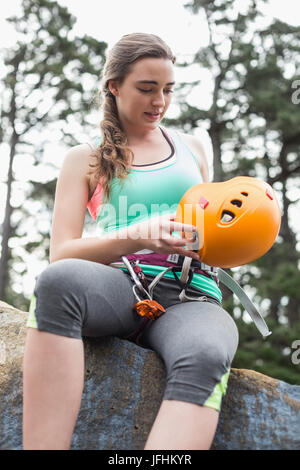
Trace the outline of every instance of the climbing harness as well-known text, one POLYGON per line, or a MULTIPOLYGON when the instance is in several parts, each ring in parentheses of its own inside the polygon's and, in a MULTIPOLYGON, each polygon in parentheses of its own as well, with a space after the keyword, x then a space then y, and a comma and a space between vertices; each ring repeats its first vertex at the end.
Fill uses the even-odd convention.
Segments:
POLYGON ((223 269, 210 266, 200 261, 196 261, 189 257, 176 254, 171 254, 165 260, 174 264, 174 266, 170 266, 156 276, 149 285, 140 265, 139 260, 129 261, 126 256, 122 256, 123 264, 117 263, 117 265, 111 262, 110 266, 119 268, 126 267, 133 281, 133 292, 137 302, 133 308, 140 315, 144 317, 144 322, 130 338, 136 337, 143 329, 149 320, 154 320, 163 314, 166 310, 159 303, 153 300, 153 290, 160 280, 168 271, 172 270, 176 282, 180 285, 181 289, 179 296, 180 302, 193 301, 207 301, 207 296, 191 297, 187 295, 186 291, 192 280, 195 269, 201 270, 214 279, 217 283, 221 282, 237 296, 245 309, 249 314, 261 334, 265 338, 271 334, 262 316, 239 284, 227 273, 223 269), (175 273, 181 270, 180 279, 175 273))

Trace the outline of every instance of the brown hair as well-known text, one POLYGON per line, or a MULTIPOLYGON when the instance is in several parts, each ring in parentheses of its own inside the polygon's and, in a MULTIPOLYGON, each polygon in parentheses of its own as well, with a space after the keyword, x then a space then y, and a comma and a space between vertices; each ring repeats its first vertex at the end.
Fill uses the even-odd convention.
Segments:
POLYGON ((127 143, 127 137, 121 126, 118 116, 118 111, 114 95, 110 91, 108 85, 109 80, 118 80, 120 85, 131 70, 132 64, 141 59, 147 57, 151 57, 168 59, 175 63, 175 57, 170 49, 164 41, 156 35, 143 33, 134 33, 123 36, 108 53, 102 76, 102 84, 100 92, 101 105, 103 112, 103 118, 100 123, 100 127, 102 139, 101 143, 91 155, 97 160, 95 164, 90 164, 91 169, 87 174, 95 181, 101 181, 102 188, 104 189, 104 195, 108 200, 110 196, 110 184, 115 176, 124 180, 129 172, 129 168, 133 158, 133 154, 127 143))

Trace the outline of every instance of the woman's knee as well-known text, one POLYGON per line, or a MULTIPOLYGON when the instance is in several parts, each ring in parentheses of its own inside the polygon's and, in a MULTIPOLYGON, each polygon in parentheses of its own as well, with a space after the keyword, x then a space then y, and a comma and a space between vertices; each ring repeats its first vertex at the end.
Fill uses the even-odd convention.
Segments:
POLYGON ((167 365, 169 369, 169 376, 172 377, 181 375, 195 377, 207 376, 219 379, 230 367, 238 346, 238 331, 235 322, 226 311, 221 309, 215 311, 215 317, 206 321, 202 321, 190 328, 187 333, 186 329, 181 341, 177 341, 176 348, 168 348, 169 353, 166 355, 167 365))
POLYGON ((184 347, 178 348, 176 354, 173 354, 172 361, 167 361, 167 381, 164 399, 170 399, 189 402, 201 405, 209 406, 219 411, 222 398, 226 392, 227 382, 233 357, 232 350, 225 344, 216 340, 210 336, 205 338, 191 334, 190 340, 187 340, 184 347))
POLYGON ((190 348, 188 340, 183 349, 178 349, 176 358, 174 358, 170 367, 170 376, 189 375, 195 377, 215 374, 219 375, 218 371, 223 371, 230 367, 231 361, 231 355, 227 348, 213 339, 204 341, 199 338, 190 342, 190 348))
POLYGON ((36 308, 35 313, 38 329, 68 336, 81 338, 81 331, 84 313, 84 307, 83 292, 84 286, 82 272, 82 260, 76 259, 62 259, 51 264, 38 276, 34 292, 36 299, 36 308))
POLYGON ((230 366, 232 362, 238 346, 239 336, 237 327, 235 322, 233 319, 223 308, 220 307, 214 310, 207 317, 202 324, 203 330, 198 333, 196 329, 192 334, 195 338, 191 340, 194 346, 194 356, 195 368, 198 363, 202 370, 227 370, 230 366), (200 338, 197 340, 197 335, 200 338))

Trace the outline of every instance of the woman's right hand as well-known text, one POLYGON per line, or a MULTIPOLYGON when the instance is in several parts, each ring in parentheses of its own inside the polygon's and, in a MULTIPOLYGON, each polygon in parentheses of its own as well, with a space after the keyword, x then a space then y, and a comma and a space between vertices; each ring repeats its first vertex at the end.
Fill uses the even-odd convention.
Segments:
POLYGON ((188 248, 188 244, 195 242, 195 240, 197 229, 195 226, 175 221, 176 217, 176 214, 167 214, 169 215, 154 217, 129 227, 129 236, 137 241, 140 249, 148 249, 154 252, 168 254, 177 254, 190 257, 197 260, 200 259, 198 254, 188 248), (190 234, 189 236, 179 238, 172 236, 172 231, 181 232, 186 232, 190 234), (187 248, 182 248, 187 245, 187 248))

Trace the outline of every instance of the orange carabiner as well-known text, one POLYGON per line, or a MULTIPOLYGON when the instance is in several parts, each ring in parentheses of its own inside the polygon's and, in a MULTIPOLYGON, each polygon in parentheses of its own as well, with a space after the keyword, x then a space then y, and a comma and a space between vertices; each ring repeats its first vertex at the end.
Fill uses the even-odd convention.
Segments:
POLYGON ((164 307, 161 305, 156 301, 148 299, 147 299, 139 301, 135 304, 133 308, 140 316, 144 316, 152 320, 154 320, 160 317, 165 311, 164 307))

